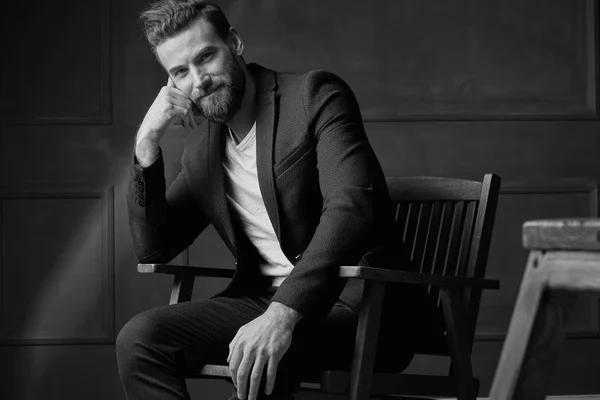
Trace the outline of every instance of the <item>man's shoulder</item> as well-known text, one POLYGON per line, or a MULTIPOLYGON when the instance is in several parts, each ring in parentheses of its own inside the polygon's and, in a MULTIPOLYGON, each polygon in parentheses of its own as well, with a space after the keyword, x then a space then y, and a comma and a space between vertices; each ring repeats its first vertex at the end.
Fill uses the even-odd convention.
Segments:
POLYGON ((312 69, 303 71, 293 70, 275 70, 267 68, 258 64, 248 64, 249 67, 254 73, 262 76, 271 74, 275 79, 278 90, 282 92, 302 90, 308 90, 309 92, 317 88, 317 90, 330 85, 342 85, 347 87, 346 82, 338 75, 331 71, 323 69, 312 69))
POLYGON ((309 92, 316 90, 321 90, 330 86, 331 85, 340 85, 347 86, 344 80, 337 74, 331 71, 323 69, 314 69, 303 72, 285 72, 277 73, 281 81, 283 87, 288 82, 294 84, 309 92))

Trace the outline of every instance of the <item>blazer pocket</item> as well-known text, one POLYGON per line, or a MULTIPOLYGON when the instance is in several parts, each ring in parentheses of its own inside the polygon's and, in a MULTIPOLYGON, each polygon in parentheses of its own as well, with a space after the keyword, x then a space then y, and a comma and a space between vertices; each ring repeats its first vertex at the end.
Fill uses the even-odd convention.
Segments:
POLYGON ((274 172, 275 178, 295 165, 302 160, 307 158, 314 150, 311 146, 301 145, 295 149, 276 165, 274 167, 274 172))

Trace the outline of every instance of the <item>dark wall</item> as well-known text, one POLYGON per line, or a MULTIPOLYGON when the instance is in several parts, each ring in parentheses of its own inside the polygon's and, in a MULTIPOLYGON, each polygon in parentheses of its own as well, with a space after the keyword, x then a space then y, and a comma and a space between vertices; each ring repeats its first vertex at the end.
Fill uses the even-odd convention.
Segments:
MULTIPOLYGON (((475 374, 482 379, 481 396, 487 396, 528 254, 521 247, 521 223, 535 218, 598 216, 600 167, 600 124, 598 120, 598 33, 596 0, 510 0, 489 3, 478 0, 282 1, 219 1, 245 42, 245 59, 279 70, 296 71, 319 68, 335 71, 351 85, 359 100, 370 140, 387 175, 437 175, 480 180, 487 171, 501 175, 503 183, 487 276, 501 280, 501 291, 484 294, 473 356, 475 374)), ((170 277, 137 275, 126 221, 125 194, 135 130, 166 78, 144 41, 136 21, 138 12, 150 3, 143 0, 39 1, 13 4, 2 13, 3 60, 1 76, 0 167, 0 371, 0 399, 124 399, 116 371, 113 342, 120 327, 138 311, 167 303, 170 277)), ((582 298, 569 325, 569 336, 550 387, 550 394, 600 393, 596 372, 600 347, 598 300, 582 298)), ((174 262, 231 267, 232 258, 211 228, 174 262)), ((168 181, 175 176, 187 132, 173 128, 163 145, 168 181)), ((191 384, 194 395, 228 396, 228 385, 216 382, 195 382, 191 384)), ((446 372, 447 364, 435 358, 418 358, 409 370, 446 372)), ((225 285, 216 279, 197 283, 196 297, 206 297, 225 285)))

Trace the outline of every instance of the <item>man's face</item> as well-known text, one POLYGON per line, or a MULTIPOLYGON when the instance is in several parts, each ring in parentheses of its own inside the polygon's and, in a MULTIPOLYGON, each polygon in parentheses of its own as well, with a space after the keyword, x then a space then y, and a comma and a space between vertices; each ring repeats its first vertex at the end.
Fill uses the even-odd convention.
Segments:
POLYGON ((225 123, 232 119, 241 106, 245 90, 245 76, 238 57, 233 50, 217 33, 212 25, 199 17, 185 30, 176 36, 167 40, 156 47, 156 51, 158 58, 173 80, 177 88, 190 97, 205 118, 213 122, 225 123))

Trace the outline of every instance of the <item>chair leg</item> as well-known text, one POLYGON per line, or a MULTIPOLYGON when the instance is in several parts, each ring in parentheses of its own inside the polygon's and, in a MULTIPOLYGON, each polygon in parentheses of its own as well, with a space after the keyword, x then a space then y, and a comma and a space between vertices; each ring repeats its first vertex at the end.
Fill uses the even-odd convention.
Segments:
POLYGON ((365 283, 361 307, 360 311, 352 365, 350 376, 350 385, 348 395, 348 400, 368 400, 370 396, 371 385, 375 355, 384 295, 385 285, 383 282, 373 282, 367 281, 365 283))
POLYGON ((542 295, 546 287, 547 273, 543 266, 544 254, 539 251, 532 251, 530 254, 505 341, 490 393, 490 400, 512 400, 519 375, 542 295))
POLYGON ((466 333, 467 327, 465 313, 466 312, 462 289, 450 288, 441 288, 442 303, 446 325, 448 333, 450 355, 452 360, 452 369, 457 382, 458 400, 476 400, 477 392, 474 383, 471 361, 471 348, 466 333))
POLYGON ((169 305, 190 301, 192 296, 193 289, 195 277, 193 275, 187 276, 176 275, 174 276, 169 305))

